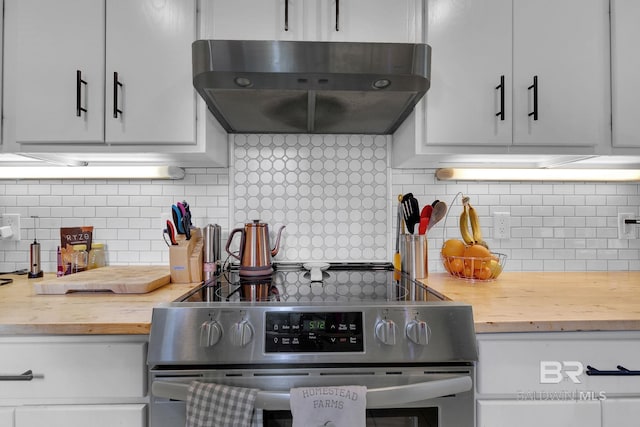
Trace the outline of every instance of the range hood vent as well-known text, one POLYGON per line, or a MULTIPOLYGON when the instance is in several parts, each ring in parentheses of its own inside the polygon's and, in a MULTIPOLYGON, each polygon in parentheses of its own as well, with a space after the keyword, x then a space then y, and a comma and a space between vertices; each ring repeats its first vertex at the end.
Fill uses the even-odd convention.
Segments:
POLYGON ((194 86, 223 127, 230 133, 315 133, 338 134, 392 134, 411 112, 430 86, 430 47, 424 44, 326 42, 207 40, 198 40, 192 44, 194 86))

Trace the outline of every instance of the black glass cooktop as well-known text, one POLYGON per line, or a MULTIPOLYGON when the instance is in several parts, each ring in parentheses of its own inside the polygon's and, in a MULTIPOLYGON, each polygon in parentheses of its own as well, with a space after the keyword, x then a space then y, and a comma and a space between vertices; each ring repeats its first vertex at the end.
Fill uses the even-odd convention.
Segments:
POLYGON ((382 263, 377 264, 365 263, 331 263, 327 269, 322 272, 322 279, 318 282, 318 270, 311 281, 311 272, 298 263, 275 264, 273 274, 267 277, 255 278, 241 277, 236 268, 224 272, 211 280, 182 300, 182 302, 227 302, 231 303, 252 302, 267 302, 276 304, 280 302, 322 302, 417 301, 440 300, 423 285, 410 279, 407 275, 394 270, 392 264, 382 263))

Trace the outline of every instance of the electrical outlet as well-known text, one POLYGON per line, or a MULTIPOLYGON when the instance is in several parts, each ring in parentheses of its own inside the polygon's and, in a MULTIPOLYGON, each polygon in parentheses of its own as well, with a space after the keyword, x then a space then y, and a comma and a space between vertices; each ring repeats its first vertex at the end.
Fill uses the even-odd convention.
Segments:
POLYGON ((634 224, 625 224, 625 219, 634 219, 634 213, 618 213, 618 239, 624 240, 635 239, 636 237, 636 229, 638 226, 634 224))
POLYGON ((10 226, 12 230, 12 236, 8 240, 12 240, 17 241, 21 240, 20 229, 20 214, 15 214, 4 213, 2 216, 2 226, 10 226))
POLYGON ((510 212, 494 212, 493 217, 494 222, 493 235, 493 239, 510 239, 511 235, 510 212))

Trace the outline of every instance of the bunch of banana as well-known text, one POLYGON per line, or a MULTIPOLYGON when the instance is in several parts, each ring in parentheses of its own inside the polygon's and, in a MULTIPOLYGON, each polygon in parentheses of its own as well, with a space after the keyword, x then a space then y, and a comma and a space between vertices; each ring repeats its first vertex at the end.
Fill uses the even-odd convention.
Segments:
POLYGON ((469 202, 469 196, 464 196, 462 200, 463 206, 463 210, 460 216, 460 230, 462 238, 467 245, 479 244, 486 247, 488 246, 483 240, 478 214, 469 202), (469 229, 469 223, 471 227, 471 232, 469 229))

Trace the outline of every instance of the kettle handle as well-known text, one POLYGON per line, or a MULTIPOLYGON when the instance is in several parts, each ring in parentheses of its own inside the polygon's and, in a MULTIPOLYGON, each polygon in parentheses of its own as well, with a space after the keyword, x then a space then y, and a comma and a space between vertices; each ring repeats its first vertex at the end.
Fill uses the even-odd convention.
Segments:
MULTIPOLYGON (((231 231, 229 235, 225 249, 228 254, 236 258, 236 259, 241 260, 240 256, 233 253, 229 250, 229 248, 233 239, 234 234, 237 232, 244 233, 244 230, 241 228, 236 228, 231 231)), ((239 249, 242 250, 242 247, 239 249)))

